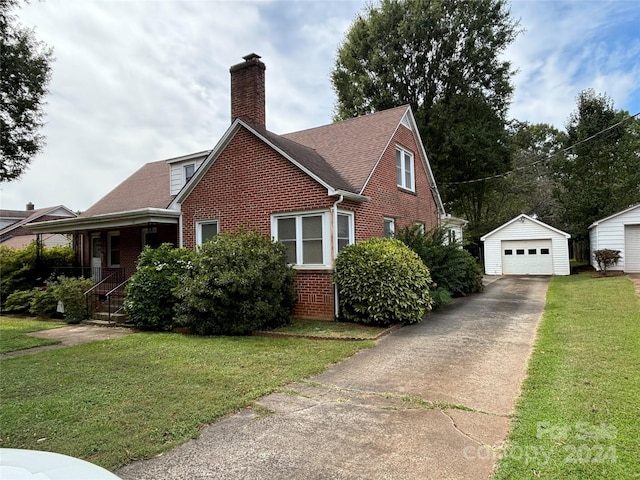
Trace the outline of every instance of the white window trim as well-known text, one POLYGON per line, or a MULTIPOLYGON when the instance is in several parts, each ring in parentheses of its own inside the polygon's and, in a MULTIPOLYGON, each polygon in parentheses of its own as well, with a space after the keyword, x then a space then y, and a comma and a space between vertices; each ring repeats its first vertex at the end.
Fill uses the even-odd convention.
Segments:
POLYGON ((322 239, 323 263, 319 264, 304 264, 298 263, 292 264, 295 269, 302 270, 313 270, 332 269, 331 252, 331 241, 330 237, 332 217, 329 210, 315 210, 311 211, 290 212, 279 214, 273 214, 271 217, 271 233, 274 240, 278 240, 278 220, 288 218, 296 218, 296 259, 301 260, 303 251, 302 242, 302 218, 312 216, 322 216, 322 224, 323 234, 322 239))
POLYGON ((393 238, 395 235, 395 219, 390 217, 384 217, 383 222, 383 236, 384 234, 384 225, 388 222, 390 223, 390 227, 391 237, 385 237, 388 238, 393 238))
POLYGON ((202 220, 196 221, 195 230, 196 228, 196 246, 202 246, 203 243, 202 238, 202 226, 207 225, 216 224, 216 229, 217 233, 220 233, 220 228, 218 219, 209 219, 207 220, 202 220))
POLYGON ((398 145, 396 147, 396 152, 400 151, 403 155, 402 157, 401 168, 401 172, 400 181, 396 183, 398 187, 408 191, 415 192, 415 159, 414 154, 410 151, 398 145), (407 186, 405 181, 406 177, 405 162, 404 160, 407 155, 410 160, 409 165, 411 182, 411 186, 407 186))
MULTIPOLYGON (((120 237, 120 231, 112 231, 107 233, 107 266, 110 268, 118 268, 122 265, 120 263, 116 264, 112 263, 112 258, 111 260, 112 252, 111 243, 113 237, 120 237)), ((122 253, 122 249, 120 244, 120 254, 122 253)))
POLYGON ((338 254, 338 235, 337 216, 343 215, 348 217, 349 221, 349 234, 348 245, 351 245, 355 243, 355 228, 354 213, 350 211, 342 210, 338 210, 337 212, 335 229, 334 242, 334 250, 333 248, 334 256, 334 260, 338 254))
POLYGON ((182 165, 182 173, 183 185, 187 183, 189 179, 187 179, 187 175, 186 170, 188 166, 193 166, 194 172, 192 176, 195 175, 196 168, 197 168, 195 163, 187 163, 182 165))

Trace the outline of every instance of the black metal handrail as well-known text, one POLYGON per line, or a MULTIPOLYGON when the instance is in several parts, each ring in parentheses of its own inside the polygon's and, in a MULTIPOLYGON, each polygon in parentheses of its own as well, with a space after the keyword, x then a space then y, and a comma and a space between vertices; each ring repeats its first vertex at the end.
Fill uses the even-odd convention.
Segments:
MULTIPOLYGON (((123 290, 124 286, 128 283, 129 279, 126 279, 117 286, 105 294, 107 300, 108 308, 108 319, 110 323, 112 316, 111 307, 111 299, 114 293, 123 290)), ((116 314, 121 311, 125 307, 122 305, 112 314, 116 314)))

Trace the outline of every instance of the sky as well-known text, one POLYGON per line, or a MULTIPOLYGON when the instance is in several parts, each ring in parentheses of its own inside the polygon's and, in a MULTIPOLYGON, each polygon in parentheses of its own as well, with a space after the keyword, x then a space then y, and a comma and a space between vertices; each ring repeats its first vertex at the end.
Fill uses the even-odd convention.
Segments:
MULTIPOLYGON (((286 133, 331 123, 335 101, 330 79, 337 49, 356 16, 365 8, 367 1, 326 1, 112 0, 33 0, 17 11, 20 24, 35 29, 36 37, 55 49, 45 115, 46 146, 19 180, 0 184, 0 208, 22 210, 29 201, 37 208, 64 205, 74 211, 86 210, 145 163, 212 149, 230 125, 230 102, 229 67, 242 62, 242 56, 255 51, 266 65, 266 106, 267 128, 276 133, 286 133)), ((511 16, 520 20, 521 34, 502 54, 518 72, 513 77, 514 93, 508 117, 532 123, 545 122, 563 129, 581 91, 590 88, 613 99, 615 108, 640 113, 640 0, 511 0, 511 16)))

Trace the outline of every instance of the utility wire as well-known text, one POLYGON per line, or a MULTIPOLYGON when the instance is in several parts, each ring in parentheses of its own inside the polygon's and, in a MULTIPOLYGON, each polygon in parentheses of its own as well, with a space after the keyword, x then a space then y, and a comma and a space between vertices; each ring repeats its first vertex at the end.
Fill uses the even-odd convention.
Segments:
POLYGON ((502 173, 477 179, 455 182, 442 183, 441 185, 455 185, 468 184, 505 177, 517 171, 528 169, 538 164, 546 162, 560 153, 567 153, 574 148, 595 138, 611 130, 640 115, 640 112, 625 118, 619 122, 600 131, 592 135, 561 150, 555 152, 530 164, 512 169, 512 170, 502 173))

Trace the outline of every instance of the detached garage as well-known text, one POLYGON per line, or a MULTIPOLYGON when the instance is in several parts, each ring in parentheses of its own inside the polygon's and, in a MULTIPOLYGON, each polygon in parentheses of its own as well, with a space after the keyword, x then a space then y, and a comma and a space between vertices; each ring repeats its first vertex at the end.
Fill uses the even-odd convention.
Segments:
POLYGON ((484 244, 484 252, 485 274, 490 275, 570 275, 568 239, 570 235, 524 214, 522 214, 482 237, 481 240, 484 244))
POLYGON ((593 257, 593 251, 603 249, 612 249, 621 251, 621 258, 618 264, 609 268, 611 270, 619 270, 630 273, 640 272, 640 203, 615 214, 595 222, 589 227, 590 250, 592 267, 599 269, 593 257))

